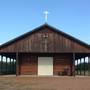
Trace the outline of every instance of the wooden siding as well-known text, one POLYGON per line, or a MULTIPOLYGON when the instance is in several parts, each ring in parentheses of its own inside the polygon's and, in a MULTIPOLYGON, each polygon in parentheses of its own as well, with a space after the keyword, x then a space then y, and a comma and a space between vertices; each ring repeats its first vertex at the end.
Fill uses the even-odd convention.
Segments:
POLYGON ((28 52, 35 53, 33 52, 39 53, 37 52, 42 53, 46 52, 49 53, 58 53, 69 52, 84 53, 90 53, 90 49, 85 46, 80 44, 80 43, 77 42, 72 40, 65 36, 52 30, 48 28, 42 28, 41 30, 37 31, 26 37, 22 39, 18 40, 15 42, 5 47, 0 48, 0 52, 28 52), (43 42, 44 42, 43 37, 44 34, 47 34, 48 35, 47 42, 47 50, 45 50, 44 46, 45 48, 45 46, 43 42))
POLYGON ((37 70, 38 66, 37 68, 38 64, 37 58, 38 60, 37 56, 35 56, 28 54, 20 54, 19 57, 19 74, 24 75, 37 75, 37 70))
POLYGON ((56 75, 61 74, 62 76, 62 74, 67 67, 68 71, 68 75, 71 75, 72 73, 71 74, 72 70, 72 56, 67 54, 61 54, 59 55, 55 55, 54 58, 54 65, 53 63, 54 67, 53 69, 54 73, 53 71, 54 75, 56 75))
MULTIPOLYGON (((40 54, 35 55, 33 54, 28 54, 22 53, 24 54, 19 54, 19 60, 18 58, 19 62, 19 66, 17 70, 19 70, 17 72, 19 73, 17 74, 26 75, 37 75, 38 73, 38 56, 43 56, 40 54)), ((60 72, 62 76, 62 72, 63 72, 65 68, 68 68, 68 75, 71 75, 72 69, 72 54, 55 54, 52 56, 53 58, 53 74, 55 75, 59 75, 60 72)), ((46 53, 45 55, 44 53, 44 58, 46 56, 47 57, 46 53)), ((48 58, 50 56, 51 57, 51 55, 48 55, 48 58)))

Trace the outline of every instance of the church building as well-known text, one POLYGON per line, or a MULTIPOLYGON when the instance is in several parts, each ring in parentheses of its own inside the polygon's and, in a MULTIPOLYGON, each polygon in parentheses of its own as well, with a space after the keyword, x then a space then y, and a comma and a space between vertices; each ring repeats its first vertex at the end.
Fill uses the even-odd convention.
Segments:
MULTIPOLYGON (((6 65, 6 72, 8 75, 7 67, 8 67, 7 63, 8 57, 11 62, 14 61, 16 61, 15 72, 14 74, 19 75, 35 75, 40 76, 44 75, 51 76, 59 76, 63 75, 74 76, 76 72, 75 71, 75 62, 79 59, 83 58, 85 62, 85 57, 88 57, 88 62, 90 63, 90 45, 89 45, 78 39, 73 37, 74 36, 69 35, 64 32, 57 29, 45 23, 45 24, 38 27, 12 40, 5 43, 0 46, 0 59, 1 63, 0 68, 1 71, 0 71, 2 74, 3 57, 5 57, 6 65)), ((12 64, 11 70, 14 68, 12 64)), ((89 68, 88 70, 90 74, 90 67, 89 68)), ((90 64, 88 65, 90 66, 90 64)), ((85 75, 85 72, 84 73, 85 75)))

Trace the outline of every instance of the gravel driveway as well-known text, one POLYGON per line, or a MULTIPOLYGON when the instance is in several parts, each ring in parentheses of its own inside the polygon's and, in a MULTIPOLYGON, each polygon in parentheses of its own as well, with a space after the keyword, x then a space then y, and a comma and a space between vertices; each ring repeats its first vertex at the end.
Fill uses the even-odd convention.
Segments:
POLYGON ((15 77, 17 76, 0 76, 0 90, 90 90, 90 77, 41 77, 21 76, 15 77))

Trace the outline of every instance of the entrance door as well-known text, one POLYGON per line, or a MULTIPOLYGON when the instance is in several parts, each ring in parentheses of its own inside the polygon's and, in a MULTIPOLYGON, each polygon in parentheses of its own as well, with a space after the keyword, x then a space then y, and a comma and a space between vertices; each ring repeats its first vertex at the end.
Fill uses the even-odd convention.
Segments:
POLYGON ((38 57, 38 75, 53 75, 53 57, 38 57))

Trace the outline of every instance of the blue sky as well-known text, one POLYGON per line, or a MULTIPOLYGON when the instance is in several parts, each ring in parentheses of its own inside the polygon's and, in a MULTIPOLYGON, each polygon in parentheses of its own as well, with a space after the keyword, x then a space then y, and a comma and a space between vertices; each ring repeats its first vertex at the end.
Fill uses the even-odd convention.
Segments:
POLYGON ((45 23, 44 18, 44 14, 42 13, 46 10, 48 10, 50 13, 48 17, 48 24, 49 24, 71 35, 89 44, 90 44, 90 0, 0 0, 0 44, 1 44, 18 36, 35 28, 45 23))

